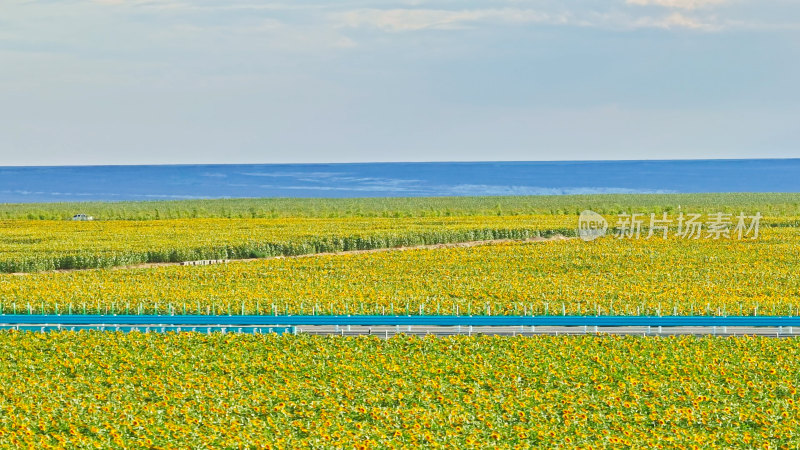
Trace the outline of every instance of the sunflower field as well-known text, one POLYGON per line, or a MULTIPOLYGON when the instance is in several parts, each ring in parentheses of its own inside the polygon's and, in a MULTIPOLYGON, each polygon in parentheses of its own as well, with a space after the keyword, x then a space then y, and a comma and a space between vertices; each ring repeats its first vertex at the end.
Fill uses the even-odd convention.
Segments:
POLYGON ((624 240, 608 237, 589 242, 576 239, 445 248, 260 260, 199 267, 175 266, 120 270, 107 269, 0 276, 0 313, 32 313, 168 314, 495 314, 518 315, 542 314, 705 315, 797 315, 800 305, 800 237, 793 228, 781 227, 765 230, 758 240, 711 240, 657 239, 624 240))
POLYGON ((553 215, 521 216, 476 216, 429 218, 338 218, 226 219, 222 218, 133 221, 127 220, 79 222, 43 220, 0 220, 0 272, 19 272, 106 267, 150 263, 211 259, 237 259, 391 247, 491 239, 517 239, 558 234, 575 235, 575 217, 553 215))
MULTIPOLYGON (((0 331, 0 444, 14 448, 598 448, 800 448, 799 339, 690 337, 546 336, 363 337, 71 331, 45 333, 0 331)), ((295 217, 273 211, 272 201, 214 202, 158 203, 169 215, 144 203, 94 205, 119 220, 76 222, 49 219, 69 212, 74 205, 45 205, 42 213, 23 219, 24 207, 0 208, 0 268, 0 314, 207 314, 712 315, 799 315, 800 305, 800 238, 796 194, 767 196, 775 203, 747 211, 766 211, 759 239, 601 238, 588 242, 575 238, 578 208, 593 206, 613 225, 616 213, 631 206, 624 197, 585 198, 575 196, 562 209, 554 199, 503 198, 494 209, 487 199, 443 200, 431 211, 422 200, 348 201, 348 211, 329 215, 335 202, 297 202, 295 217), (226 265, 140 267, 136 264, 231 258, 226 265), (419 249, 396 249, 392 247, 502 239, 515 241, 419 249), (317 253, 378 249, 385 251, 321 255, 317 253), (521 241, 530 237, 557 237, 551 240, 521 241)), ((715 195, 638 198, 655 212, 670 211, 676 198, 716 212, 715 195)), ((763 197, 731 194, 737 206, 750 205, 763 197)))
POLYGON ((95 332, 41 334, 2 332, 0 336, 0 441, 14 447, 183 448, 455 448, 606 447, 693 448, 797 448, 800 444, 800 408, 798 404, 800 341, 793 339, 756 338, 647 338, 596 336, 495 338, 485 337, 418 338, 398 336, 391 339, 256 335, 154 334, 95 332))

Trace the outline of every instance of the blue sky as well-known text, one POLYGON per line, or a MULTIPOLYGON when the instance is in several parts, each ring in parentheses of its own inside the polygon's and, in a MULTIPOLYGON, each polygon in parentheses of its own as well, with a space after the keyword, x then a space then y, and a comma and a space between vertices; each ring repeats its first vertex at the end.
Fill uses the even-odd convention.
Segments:
POLYGON ((512 160, 634 159, 800 157, 800 3, 795 0, 654 0, 314 1, 272 2, 248 0, 0 0, 0 165, 512 160))

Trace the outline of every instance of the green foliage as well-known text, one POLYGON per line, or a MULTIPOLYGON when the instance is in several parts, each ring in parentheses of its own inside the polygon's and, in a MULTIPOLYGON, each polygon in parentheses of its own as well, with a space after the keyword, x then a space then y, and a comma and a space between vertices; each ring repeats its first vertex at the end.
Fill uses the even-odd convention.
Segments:
POLYGON ((85 213, 104 220, 143 220, 189 218, 260 218, 305 217, 329 218, 342 217, 439 217, 473 215, 576 214, 585 209, 591 209, 602 214, 616 214, 622 212, 674 212, 678 210, 707 213, 718 212, 760 211, 763 215, 800 215, 800 193, 710 193, 706 194, 608 194, 604 195, 468 197, 321 199, 272 198, 254 199, 230 199, 124 202, 89 202, 22 204, 0 204, 0 219, 67 220, 77 213, 85 213))

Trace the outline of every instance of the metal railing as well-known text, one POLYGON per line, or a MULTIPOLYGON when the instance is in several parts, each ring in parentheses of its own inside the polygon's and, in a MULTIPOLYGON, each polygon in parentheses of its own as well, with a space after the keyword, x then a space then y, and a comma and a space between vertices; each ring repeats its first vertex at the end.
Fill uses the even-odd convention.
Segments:
POLYGON ((143 325, 172 326, 333 326, 431 326, 444 327, 453 326, 500 327, 507 326, 610 327, 787 327, 800 326, 800 316, 572 316, 568 315, 548 316, 424 315, 103 315, 79 314, 67 315, 45 314, 0 314, 0 326, 29 325, 81 325, 120 326, 143 325))

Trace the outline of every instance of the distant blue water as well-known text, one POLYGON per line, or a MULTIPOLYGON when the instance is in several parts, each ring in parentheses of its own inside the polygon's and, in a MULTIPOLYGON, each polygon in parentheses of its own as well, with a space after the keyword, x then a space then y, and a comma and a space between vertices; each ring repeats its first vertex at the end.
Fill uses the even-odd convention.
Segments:
POLYGON ((800 159, 782 160, 622 161, 542 162, 292 164, 132 166, 16 167, 0 167, 0 203, 107 200, 146 200, 259 197, 347 197, 588 194, 593 193, 683 193, 706 192, 800 192, 800 159))

